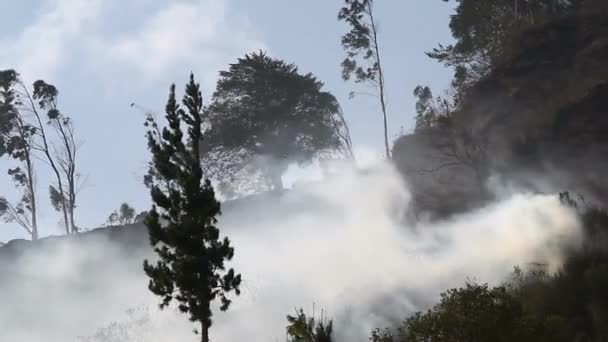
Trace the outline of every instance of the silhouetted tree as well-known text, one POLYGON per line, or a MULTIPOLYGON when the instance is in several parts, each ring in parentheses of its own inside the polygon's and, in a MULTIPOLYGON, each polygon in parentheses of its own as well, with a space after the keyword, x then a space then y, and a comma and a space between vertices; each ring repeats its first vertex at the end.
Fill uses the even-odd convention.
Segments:
POLYGON ((430 131, 431 144, 439 153, 437 164, 432 171, 436 171, 443 168, 455 166, 462 166, 471 171, 473 180, 479 189, 479 193, 483 200, 490 199, 491 195, 487 188, 486 182, 490 175, 491 171, 490 153, 491 141, 489 136, 457 115, 438 116, 434 129, 430 131))
POLYGON ((36 150, 44 154, 45 160, 52 170, 55 176, 56 182, 55 186, 49 185, 49 197, 52 207, 63 213, 63 222, 67 235, 74 231, 70 228, 68 203, 65 194, 65 183, 66 181, 61 172, 52 150, 52 144, 45 128, 42 116, 44 111, 50 111, 55 109, 57 91, 54 87, 49 85, 42 87, 43 83, 38 83, 38 88, 35 96, 31 94, 23 82, 19 81, 24 99, 24 110, 27 110, 33 114, 37 133, 39 139, 35 147, 36 150))
POLYGON ((33 126, 28 123, 18 108, 20 101, 15 89, 18 82, 18 74, 13 70, 2 70, 0 74, 0 157, 6 154, 20 162, 20 166, 8 169, 8 173, 21 193, 21 197, 17 204, 13 204, 4 197, 0 196, 0 216, 7 222, 16 222, 31 236, 32 240, 37 240, 39 236, 37 220, 36 182, 35 177, 33 146, 36 130, 33 126))
POLYGON ((453 83, 456 88, 464 89, 484 76, 495 67, 498 60, 503 52, 506 41, 523 26, 533 24, 578 9, 578 1, 546 0, 498 0, 490 1, 468 0, 454 0, 458 3, 455 14, 451 16, 450 27, 455 43, 445 46, 441 45, 426 54, 432 58, 455 69, 455 75, 453 83))
MULTIPOLYGON (((344 0, 345 4, 340 10, 338 14, 338 19, 345 22, 351 27, 350 31, 343 35, 341 42, 342 46, 346 52, 347 56, 341 64, 342 70, 342 76, 345 81, 350 80, 353 76, 356 83, 360 83, 364 82, 369 84, 377 91, 373 94, 368 94, 378 98, 381 106, 384 131, 384 140, 386 157, 390 159, 390 151, 388 133, 387 111, 386 100, 384 75, 382 65, 378 35, 377 24, 375 20, 373 8, 374 4, 373 0, 344 0)), ((356 92, 351 92, 351 96, 355 96, 356 92)))
POLYGON ((159 257, 155 265, 144 260, 144 270, 150 278, 149 289, 162 298, 161 309, 170 304, 173 300, 177 301, 179 310, 189 315, 189 319, 200 324, 201 342, 209 341, 208 331, 212 324, 211 303, 219 298, 221 302, 220 310, 227 310, 231 302, 228 296, 233 290, 238 296, 241 279, 232 268, 225 272, 225 261, 233 259, 234 251, 227 236, 221 241, 216 217, 220 214, 220 205, 209 180, 203 180, 200 148, 202 140, 203 104, 200 88, 191 74, 182 103, 186 109, 181 108, 175 99, 175 85, 171 86, 166 112, 167 125, 158 136, 148 119, 148 146, 152 154, 157 182, 150 183, 151 195, 154 205, 145 222, 149 232, 150 241, 159 257), (166 221, 166 226, 161 226, 161 220, 166 221), (182 127, 187 127, 187 132, 183 132, 182 127))
POLYGON ((262 52, 244 55, 226 71, 221 71, 213 101, 209 107, 209 125, 206 139, 202 146, 205 174, 218 180, 222 180, 251 165, 251 161, 257 159, 256 169, 261 169, 267 181, 274 190, 282 190, 281 176, 290 163, 307 163, 320 154, 334 152, 346 145, 350 151, 350 137, 339 104, 332 94, 322 90, 323 84, 311 74, 300 75, 297 67, 282 60, 272 58, 262 52), (229 173, 225 174, 217 176, 217 172, 229 173), (217 170, 208 170, 212 166, 217 170))
POLYGON ((122 203, 118 210, 116 210, 110 214, 106 222, 107 225, 125 225, 135 223, 136 221, 135 209, 127 203, 122 203))
POLYGON ((407 171, 421 174, 439 172, 443 170, 455 167, 462 167, 470 172, 472 180, 479 190, 482 199, 487 199, 491 196, 487 189, 486 182, 490 174, 491 167, 489 158, 491 138, 476 125, 463 119, 458 112, 458 91, 452 88, 453 95, 447 92, 445 97, 440 96, 434 97, 432 91, 427 87, 419 86, 413 91, 416 98, 416 133, 428 137, 429 146, 436 151, 431 156, 432 167, 422 168, 407 171))
POLYGON ((74 131, 71 121, 60 112, 57 107, 58 91, 56 87, 41 80, 35 81, 31 92, 17 73, 14 73, 13 86, 12 90, 15 97, 14 106, 24 120, 31 128, 32 135, 30 147, 32 151, 43 154, 39 159, 50 167, 55 177, 56 184, 49 186, 49 196, 52 206, 63 213, 63 222, 67 234, 77 232, 74 222, 74 211, 79 184, 77 184, 76 159, 76 153, 77 147, 74 140, 74 131), (52 140, 47 130, 47 126, 51 126, 57 134, 58 143, 52 140))
POLYGON ((34 83, 33 99, 38 101, 39 108, 47 111, 48 124, 56 133, 59 143, 54 145, 53 150, 54 163, 60 174, 59 178, 62 178, 65 182, 65 186, 62 185, 57 187, 50 186, 50 196, 53 206, 58 210, 60 209, 66 211, 68 216, 70 229, 72 233, 78 233, 78 228, 75 222, 75 213, 77 195, 84 182, 80 183, 80 175, 77 171, 77 154, 79 147, 75 139, 75 133, 74 126, 71 119, 63 114, 57 107, 57 101, 58 91, 55 86, 48 84, 41 80, 39 80, 34 83))
POLYGON ((439 96, 434 97, 431 89, 427 86, 417 86, 413 93, 416 98, 416 103, 415 132, 425 131, 435 126, 438 120, 442 117, 449 116, 454 106, 453 101, 449 101, 445 98, 439 96))
POLYGON ((287 337, 289 342, 332 342, 333 340, 332 336, 333 332, 333 321, 331 320, 325 322, 322 316, 320 320, 316 320, 314 317, 309 317, 304 313, 302 309, 298 309, 295 316, 288 315, 287 337))

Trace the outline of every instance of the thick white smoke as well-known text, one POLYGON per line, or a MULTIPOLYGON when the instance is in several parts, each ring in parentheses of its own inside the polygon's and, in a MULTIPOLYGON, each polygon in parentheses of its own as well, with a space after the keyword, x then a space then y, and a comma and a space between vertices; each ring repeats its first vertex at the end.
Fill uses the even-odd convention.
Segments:
MULTIPOLYGON (((215 314, 211 337, 214 341, 269 341, 284 340, 285 316, 301 305, 310 313, 314 302, 316 315, 333 316, 338 341, 366 341, 372 328, 400 321, 414 311, 424 309, 433 303, 446 288, 462 285, 468 279, 495 284, 504 280, 515 266, 535 262, 545 262, 555 269, 560 263, 560 249, 564 243, 578 243, 580 236, 576 215, 560 204, 555 196, 524 194, 512 195, 486 208, 443 222, 409 224, 400 215, 410 202, 410 196, 399 175, 389 165, 379 165, 365 170, 342 169, 338 176, 316 183, 298 187, 278 198, 265 198, 225 207, 220 225, 232 240, 237 252, 232 266, 244 276, 242 295, 235 299, 229 312, 215 314)), ((75 340, 76 335, 92 335, 96 329, 113 321, 127 323, 109 326, 106 332, 114 329, 115 341, 196 341, 186 317, 171 312, 158 314, 155 309, 156 299, 148 293, 140 261, 147 252, 119 251, 112 242, 102 239, 94 243, 74 243, 60 250, 41 250, 36 255, 19 258, 17 267, 27 274, 28 283, 3 282, 1 290, 0 341, 50 342, 75 340), (141 304, 148 305, 149 311, 130 320, 123 311, 141 304), (83 267, 89 279, 81 279, 83 267), (129 332, 116 333, 125 327, 129 332)))

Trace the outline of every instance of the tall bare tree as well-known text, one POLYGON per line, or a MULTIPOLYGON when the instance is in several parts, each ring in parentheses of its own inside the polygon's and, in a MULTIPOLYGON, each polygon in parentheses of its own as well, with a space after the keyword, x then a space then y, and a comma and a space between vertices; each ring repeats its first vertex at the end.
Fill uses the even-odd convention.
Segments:
MULTIPOLYGON (((363 93, 376 97, 379 101, 381 107, 384 131, 384 141, 386 157, 390 159, 390 150, 388 134, 387 108, 386 101, 385 81, 382 67, 377 23, 374 15, 373 0, 345 0, 345 5, 339 10, 338 19, 347 23, 352 28, 342 38, 341 44, 346 52, 347 56, 341 64, 343 80, 347 81, 354 77, 355 83, 366 83, 374 89, 374 93, 363 93)), ((351 92, 351 97, 358 93, 351 92)))

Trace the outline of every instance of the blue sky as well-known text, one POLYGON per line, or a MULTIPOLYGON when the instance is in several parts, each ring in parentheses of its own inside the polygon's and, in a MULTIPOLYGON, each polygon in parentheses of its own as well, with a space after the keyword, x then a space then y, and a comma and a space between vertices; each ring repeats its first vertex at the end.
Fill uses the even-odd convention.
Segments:
MULTIPOLYGON (((110 212, 126 201, 140 211, 149 208, 149 197, 142 180, 148 155, 145 144, 142 113, 129 107, 132 101, 161 115, 170 82, 176 82, 178 89, 182 89, 190 71, 194 72, 208 99, 213 89, 218 72, 247 52, 263 49, 273 56, 297 64, 301 71, 314 73, 341 102, 350 126, 354 144, 358 147, 382 152, 382 130, 379 107, 373 99, 362 97, 349 100, 348 93, 358 86, 341 81, 339 63, 345 57, 340 45, 340 36, 348 28, 335 19, 342 0, 83 0, 24 0, 20 1, 3 1, 0 13, 0 68, 16 68, 28 84, 42 78, 60 88, 60 109, 73 118, 79 138, 83 142, 80 152, 80 170, 88 176, 88 186, 81 192, 76 215, 78 225, 85 228, 94 228, 103 223, 110 212)), ((410 131, 413 126, 414 99, 411 92, 417 84, 426 84, 437 90, 447 87, 451 72, 423 54, 438 43, 451 41, 448 24, 453 5, 439 0, 378 0, 376 6, 388 93, 390 135, 394 138, 403 129, 410 131)), ((42 235, 60 234, 59 216, 44 204, 40 215, 42 235)), ((0 241, 25 237, 24 232, 14 225, 0 223, 0 241)), ((39 201, 47 204, 48 170, 39 164, 39 201)), ((0 194, 14 198, 13 186, 5 172, 0 170, 0 194)), ((0 168, 4 171, 9 164, 0 160, 0 168)))

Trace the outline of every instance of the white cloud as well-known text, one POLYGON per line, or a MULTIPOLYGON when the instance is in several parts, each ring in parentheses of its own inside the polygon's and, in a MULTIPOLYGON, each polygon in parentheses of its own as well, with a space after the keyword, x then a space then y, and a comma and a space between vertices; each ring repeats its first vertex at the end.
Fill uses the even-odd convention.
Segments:
POLYGON ((249 29, 246 24, 246 20, 233 20, 227 13, 227 5, 225 0, 202 0, 198 1, 181 1, 171 2, 146 19, 140 27, 133 32, 124 33, 99 42, 97 47, 113 65, 117 64, 138 70, 148 77, 155 77, 178 65, 184 64, 188 67, 193 68, 204 67, 228 62, 226 59, 254 48, 259 48, 264 45, 249 34, 249 29))
POLYGON ((130 19, 113 11, 125 10, 117 0, 42 0, 42 9, 30 24, 22 29, 16 38, 0 39, 0 67, 17 69, 28 78, 52 78, 63 66, 70 65, 76 70, 93 70, 95 75, 103 82, 107 82, 108 74, 136 72, 146 78, 156 78, 166 76, 168 71, 178 66, 203 74, 205 79, 215 74, 218 69, 245 52, 266 47, 257 37, 247 19, 229 12, 226 0, 190 0, 170 1, 150 8, 149 4, 130 3, 130 19), (106 28, 126 26, 133 29, 115 33, 106 28), (126 24, 125 20, 134 20, 126 24), (105 25, 96 25, 97 21, 105 25))
POLYGON ((201 42, 210 41, 217 32, 217 26, 224 15, 222 3, 217 1, 210 1, 204 10, 202 4, 186 3, 180 3, 172 4, 158 12, 145 23, 141 30, 133 35, 128 35, 119 39, 110 47, 109 52, 112 57, 140 66, 147 71, 156 72, 178 60, 192 56, 196 51, 201 42))
POLYGON ((22 30, 16 39, 5 41, 0 45, 0 55, 2 62, 1 68, 15 68, 27 77, 46 78, 52 77, 62 65, 66 63, 75 47, 71 44, 82 34, 87 24, 96 19, 100 11, 101 5, 101 0, 48 0, 43 3, 44 9, 33 22, 22 30))

